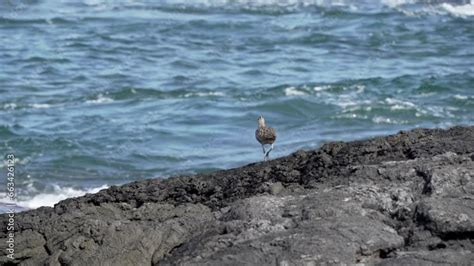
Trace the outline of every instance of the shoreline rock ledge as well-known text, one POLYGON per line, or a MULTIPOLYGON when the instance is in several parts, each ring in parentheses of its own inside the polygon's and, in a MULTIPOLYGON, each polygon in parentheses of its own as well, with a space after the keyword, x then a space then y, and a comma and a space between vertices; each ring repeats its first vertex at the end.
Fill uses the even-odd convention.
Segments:
MULTIPOLYGON (((330 142, 316 150, 295 152, 289 156, 232 169, 205 174, 139 181, 76 198, 64 200, 52 208, 46 207, 19 213, 15 217, 15 261, 7 260, 5 247, 0 250, 0 264, 41 265, 341 265, 349 264, 372 265, 472 265, 474 258, 474 126, 458 126, 448 129, 418 129, 389 136, 349 142, 330 142)), ((7 243, 6 225, 0 233, 1 243, 7 243)), ((2 225, 8 224, 8 215, 4 214, 0 217, 2 225)))

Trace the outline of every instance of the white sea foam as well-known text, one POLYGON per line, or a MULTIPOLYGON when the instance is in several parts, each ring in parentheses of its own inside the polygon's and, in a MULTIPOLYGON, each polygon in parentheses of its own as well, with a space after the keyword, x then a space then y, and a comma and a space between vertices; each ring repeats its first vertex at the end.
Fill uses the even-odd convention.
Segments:
POLYGON ((447 3, 448 1, 444 3, 438 4, 433 4, 428 1, 414 0, 383 0, 382 3, 387 6, 398 10, 409 16, 413 16, 427 14, 445 14, 447 13, 452 15, 461 17, 474 16, 474 1, 471 0, 469 4, 460 5, 458 4, 447 3), (414 9, 408 9, 403 6, 417 3, 423 4, 422 6, 414 9))
POLYGON ((457 95, 455 95, 452 97, 458 100, 466 100, 470 98, 468 96, 456 94, 457 95))
MULTIPOLYGON (((346 0, 163 0, 161 5, 166 5, 186 7, 197 7, 201 8, 214 7, 221 7, 236 6, 253 9, 253 8, 277 6, 278 7, 289 8, 301 6, 305 7, 310 6, 337 7, 347 7, 353 11, 362 9, 368 6, 378 6, 382 5, 397 9, 402 12, 410 16, 419 13, 438 13, 441 11, 448 12, 454 15, 461 16, 472 16, 474 13, 473 0, 470 4, 462 5, 457 5, 448 3, 444 3, 436 5, 427 0, 386 0, 376 1, 366 0, 362 1, 346 0), (403 6, 417 4, 422 3, 421 9, 414 12, 408 10, 403 6)), ((113 7, 113 2, 105 0, 84 0, 85 4, 96 9, 103 9, 113 7)), ((134 5, 139 4, 134 2, 134 5)))
MULTIPOLYGON (((21 159, 17 157, 15 157, 15 165, 25 165, 29 162, 31 157, 27 156, 22 159, 21 159)), ((2 160, 0 164, 0 168, 6 167, 8 165, 8 161, 6 160, 2 160)))
POLYGON ((307 94, 303 91, 299 90, 294 87, 288 87, 287 89, 286 87, 284 91, 286 96, 297 96, 303 95, 307 94))
POLYGON ((86 103, 98 104, 103 103, 108 103, 113 102, 113 99, 112 99, 108 97, 106 97, 101 94, 99 94, 96 99, 91 100, 87 100, 86 103))
POLYGON ((318 92, 327 90, 331 88, 329 85, 325 85, 321 86, 316 86, 312 89, 317 92, 318 92))
POLYGON ((48 104, 30 104, 31 107, 35 109, 44 109, 49 108, 52 106, 48 104))
POLYGON ((445 3, 441 4, 441 8, 443 9, 452 15, 461 17, 474 16, 474 1, 471 0, 471 4, 461 5, 454 5, 447 3, 445 3))
POLYGON ((425 108, 430 115, 441 118, 451 117, 451 118, 455 116, 448 110, 444 107, 440 106, 426 106, 425 108))
POLYGON ((3 104, 5 105, 3 106, 5 110, 11 109, 12 110, 17 108, 17 105, 14 103, 5 103, 7 104, 3 104))
POLYGON ((365 90, 365 85, 358 84, 341 88, 345 92, 342 94, 334 93, 326 90, 331 86, 318 87, 312 90, 316 90, 315 96, 320 99, 325 103, 335 105, 340 107, 346 112, 351 112, 359 109, 364 105, 369 105, 373 104, 371 99, 361 99, 361 94, 363 94, 365 90))
MULTIPOLYGON (((34 109, 46 109, 52 107, 52 105, 48 104, 36 103, 32 103, 34 104, 29 104, 28 106, 34 109)), ((14 103, 7 103, 3 105, 3 109, 8 110, 12 110, 17 109, 18 105, 14 103)))
POLYGON ((392 120, 389 118, 377 116, 372 119, 373 122, 378 124, 381 123, 392 123, 392 120))
POLYGON ((336 6, 347 5, 351 3, 351 0, 297 0, 283 0, 285 1, 277 0, 216 0, 195 0, 191 1, 187 0, 165 0, 164 2, 168 4, 191 4, 205 6, 221 6, 225 5, 238 3, 242 5, 263 6, 277 5, 280 6, 305 5, 324 5, 326 6, 331 5, 336 6))
POLYGON ((376 123, 377 124, 404 124, 408 123, 408 121, 402 120, 398 120, 386 117, 378 116, 376 116, 372 118, 372 122, 376 123))
POLYGON ((417 0, 382 0, 382 4, 393 8, 396 7, 403 5, 409 4, 413 4, 417 2, 417 0))
POLYGON ((103 4, 106 2, 102 0, 84 0, 84 4, 88 5, 89 6, 96 6, 102 4, 103 4))
POLYGON ((368 116, 366 115, 357 114, 353 113, 345 113, 343 114, 335 116, 338 118, 355 119, 360 119, 364 120, 368 119, 368 116))
MULTIPOLYGON (((20 198, 16 201, 16 205, 26 208, 31 209, 38 208, 44 206, 49 206, 51 207, 58 202, 67 198, 84 196, 87 193, 96 193, 101 190, 109 187, 105 185, 98 187, 86 189, 78 189, 70 187, 62 187, 58 185, 53 185, 53 191, 45 193, 40 193, 35 195, 31 197, 24 198, 20 198)), ((0 199, 0 203, 10 203, 9 199, 8 199, 4 193, 2 194, 0 199)))
POLYGON ((381 2, 374 2, 370 0, 359 1, 349 0, 164 0, 163 4, 172 6, 177 5, 183 7, 188 7, 186 6, 203 8, 212 7, 227 7, 238 6, 238 7, 251 9, 258 8, 266 8, 271 7, 288 8, 292 9, 294 8, 314 6, 327 7, 345 7, 352 11, 357 11, 367 6, 367 4, 375 4, 376 6, 380 6, 381 2))
POLYGON ((386 104, 390 105, 391 110, 401 110, 416 109, 416 105, 413 103, 408 101, 404 101, 392 98, 386 98, 385 101, 386 104))
POLYGON ((212 92, 205 92, 187 93, 183 96, 187 98, 192 97, 199 97, 216 96, 224 96, 226 95, 222 92, 210 91, 212 92))

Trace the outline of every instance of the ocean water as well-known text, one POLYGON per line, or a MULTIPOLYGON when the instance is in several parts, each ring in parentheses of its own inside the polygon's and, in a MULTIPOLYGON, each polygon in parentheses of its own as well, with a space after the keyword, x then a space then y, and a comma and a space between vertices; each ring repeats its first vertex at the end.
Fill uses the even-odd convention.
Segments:
MULTIPOLYGON (((91 0, 77 1, 18 1, 1 1, 0 7, 0 155, 5 156, 11 153, 15 155, 15 183, 18 205, 27 209, 52 205, 62 199, 100 190, 111 185, 149 178, 205 172, 239 166, 262 160, 261 149, 254 136, 258 115, 264 115, 269 125, 277 128, 278 138, 271 158, 287 155, 299 149, 313 149, 328 141, 360 139, 418 127, 444 127, 474 123, 474 1, 369 0, 365 1, 323 0, 269 0, 111 1, 91 0)), ((0 178, 0 202, 6 203, 6 170, 4 166, 0 178)))

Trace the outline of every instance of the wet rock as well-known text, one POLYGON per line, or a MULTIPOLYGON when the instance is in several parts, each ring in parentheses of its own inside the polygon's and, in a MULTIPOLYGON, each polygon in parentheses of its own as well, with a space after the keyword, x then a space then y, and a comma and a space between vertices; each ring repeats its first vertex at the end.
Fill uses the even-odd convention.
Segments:
POLYGON ((284 190, 284 186, 279 182, 278 182, 271 184, 271 194, 276 195, 280 193, 280 192, 284 190))
MULTIPOLYGON (((360 141, 326 143, 317 151, 298 151, 291 155, 266 162, 260 162, 238 168, 206 174, 140 181, 103 190, 97 193, 62 201, 53 208, 41 208, 17 214, 15 238, 17 246, 15 260, 7 261, 5 248, 0 250, 0 262, 25 265, 210 265, 302 265, 337 264, 424 265, 468 265, 474 260, 474 183, 474 126, 446 129, 418 129, 389 136, 360 141)), ((5 243, 7 235, 5 227, 0 233, 0 241, 5 243)), ((5 224, 9 216, 0 214, 0 223, 5 224)))
POLYGON ((474 260, 474 253, 469 250, 435 250, 433 251, 427 251, 405 252, 400 252, 393 258, 389 258, 384 260, 376 265, 383 266, 413 265, 427 266, 438 265, 471 265, 474 260))

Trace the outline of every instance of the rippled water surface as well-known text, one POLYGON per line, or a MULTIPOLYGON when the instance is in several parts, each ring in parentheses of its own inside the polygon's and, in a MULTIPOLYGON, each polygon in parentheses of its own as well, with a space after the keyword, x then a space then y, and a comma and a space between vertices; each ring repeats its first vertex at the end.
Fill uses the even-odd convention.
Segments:
POLYGON ((301 148, 308 149, 317 147, 326 141, 359 139, 417 127, 441 127, 474 123, 474 3, 467 1, 296 1, 233 1, 219 0, 211 1, 25 1, 0 2, 0 150, 2 155, 16 154, 16 184, 20 206, 31 207, 52 204, 65 197, 76 196, 115 184, 141 179, 235 167, 262 159, 261 149, 254 137, 257 116, 262 113, 269 124, 278 130, 278 139, 272 157, 283 156, 301 148))

